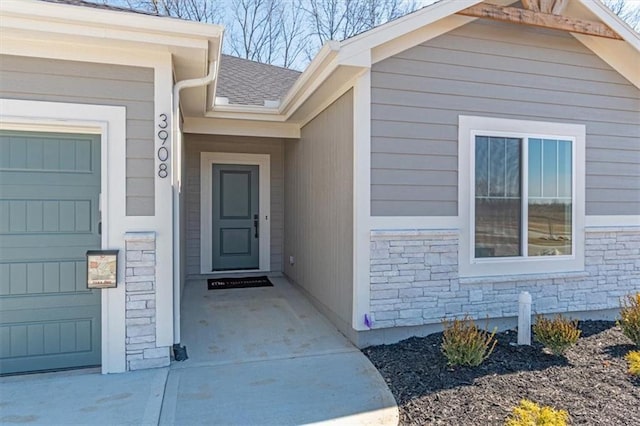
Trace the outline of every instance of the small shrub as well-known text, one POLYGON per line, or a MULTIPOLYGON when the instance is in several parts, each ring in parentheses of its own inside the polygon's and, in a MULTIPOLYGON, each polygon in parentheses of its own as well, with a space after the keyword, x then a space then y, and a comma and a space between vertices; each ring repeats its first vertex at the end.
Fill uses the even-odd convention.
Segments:
POLYGON ((640 376, 640 351, 630 351, 625 357, 625 358, 629 364, 629 373, 635 376, 640 376))
POLYGON ((557 315, 554 319, 548 319, 540 315, 536 319, 533 329, 535 340, 551 350, 553 354, 558 356, 563 354, 568 348, 572 346, 578 341, 581 331, 577 329, 577 321, 567 319, 561 315, 557 315))
POLYGON ((640 293, 633 295, 629 295, 622 300, 620 312, 621 318, 617 324, 621 327, 624 334, 633 341, 636 346, 640 346, 640 293))
POLYGON ((513 408, 512 413, 505 423, 505 426, 566 426, 569 418, 568 412, 564 410, 555 410, 554 408, 546 406, 541 406, 529 400, 522 400, 519 405, 513 408))
POLYGON ((491 333, 479 329, 467 314, 462 320, 454 319, 452 322, 443 320, 444 332, 443 334, 442 351, 447 359, 449 365, 477 366, 483 362, 493 351, 497 342, 495 339, 496 330, 491 333))

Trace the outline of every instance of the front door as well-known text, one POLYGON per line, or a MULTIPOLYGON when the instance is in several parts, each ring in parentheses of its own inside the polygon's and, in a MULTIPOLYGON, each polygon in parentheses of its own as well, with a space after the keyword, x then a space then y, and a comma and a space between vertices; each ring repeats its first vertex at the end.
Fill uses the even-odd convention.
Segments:
POLYGON ((212 207, 213 212, 212 253, 213 271, 259 269, 259 167, 255 165, 212 164, 212 207))
POLYGON ((102 247, 98 226, 100 216, 98 201, 100 190, 100 136, 95 135, 0 131, 0 373, 12 373, 99 365, 101 360, 101 291, 86 289, 86 251, 102 247))

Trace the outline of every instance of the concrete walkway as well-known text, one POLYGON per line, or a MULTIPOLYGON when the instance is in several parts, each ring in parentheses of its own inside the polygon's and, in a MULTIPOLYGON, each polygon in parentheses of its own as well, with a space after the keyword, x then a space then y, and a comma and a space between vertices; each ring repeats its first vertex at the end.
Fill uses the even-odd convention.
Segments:
POLYGON ((158 425, 169 368, 164 368, 112 375, 101 375, 98 369, 30 375, 16 376, 0 378, 0 425, 22 424, 36 425, 158 425))
POLYGON ((96 373, 76 372, 0 378, 0 424, 51 424, 284 425, 325 423, 352 425, 398 425, 398 413, 395 401, 379 373, 361 353, 354 347, 292 286, 284 278, 274 277, 274 287, 208 291, 204 281, 190 281, 185 288, 182 313, 182 343, 187 346, 189 361, 172 363, 170 368, 103 376, 96 373))

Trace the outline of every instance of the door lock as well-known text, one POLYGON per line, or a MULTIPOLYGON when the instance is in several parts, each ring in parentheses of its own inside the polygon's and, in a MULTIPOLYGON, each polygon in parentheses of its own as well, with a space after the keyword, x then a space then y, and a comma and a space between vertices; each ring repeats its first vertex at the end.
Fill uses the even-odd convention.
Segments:
POLYGON ((254 225, 255 231, 254 238, 258 238, 259 236, 259 225, 258 214, 254 214, 254 225))

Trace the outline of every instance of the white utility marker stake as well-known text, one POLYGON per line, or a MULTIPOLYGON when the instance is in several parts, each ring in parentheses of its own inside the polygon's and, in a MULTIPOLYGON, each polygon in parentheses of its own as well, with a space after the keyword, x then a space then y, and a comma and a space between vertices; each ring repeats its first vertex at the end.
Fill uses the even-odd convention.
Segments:
POLYGON ((518 337, 517 341, 518 345, 531 345, 531 312, 532 298, 529 292, 524 291, 520 293, 519 300, 518 330, 518 337))

